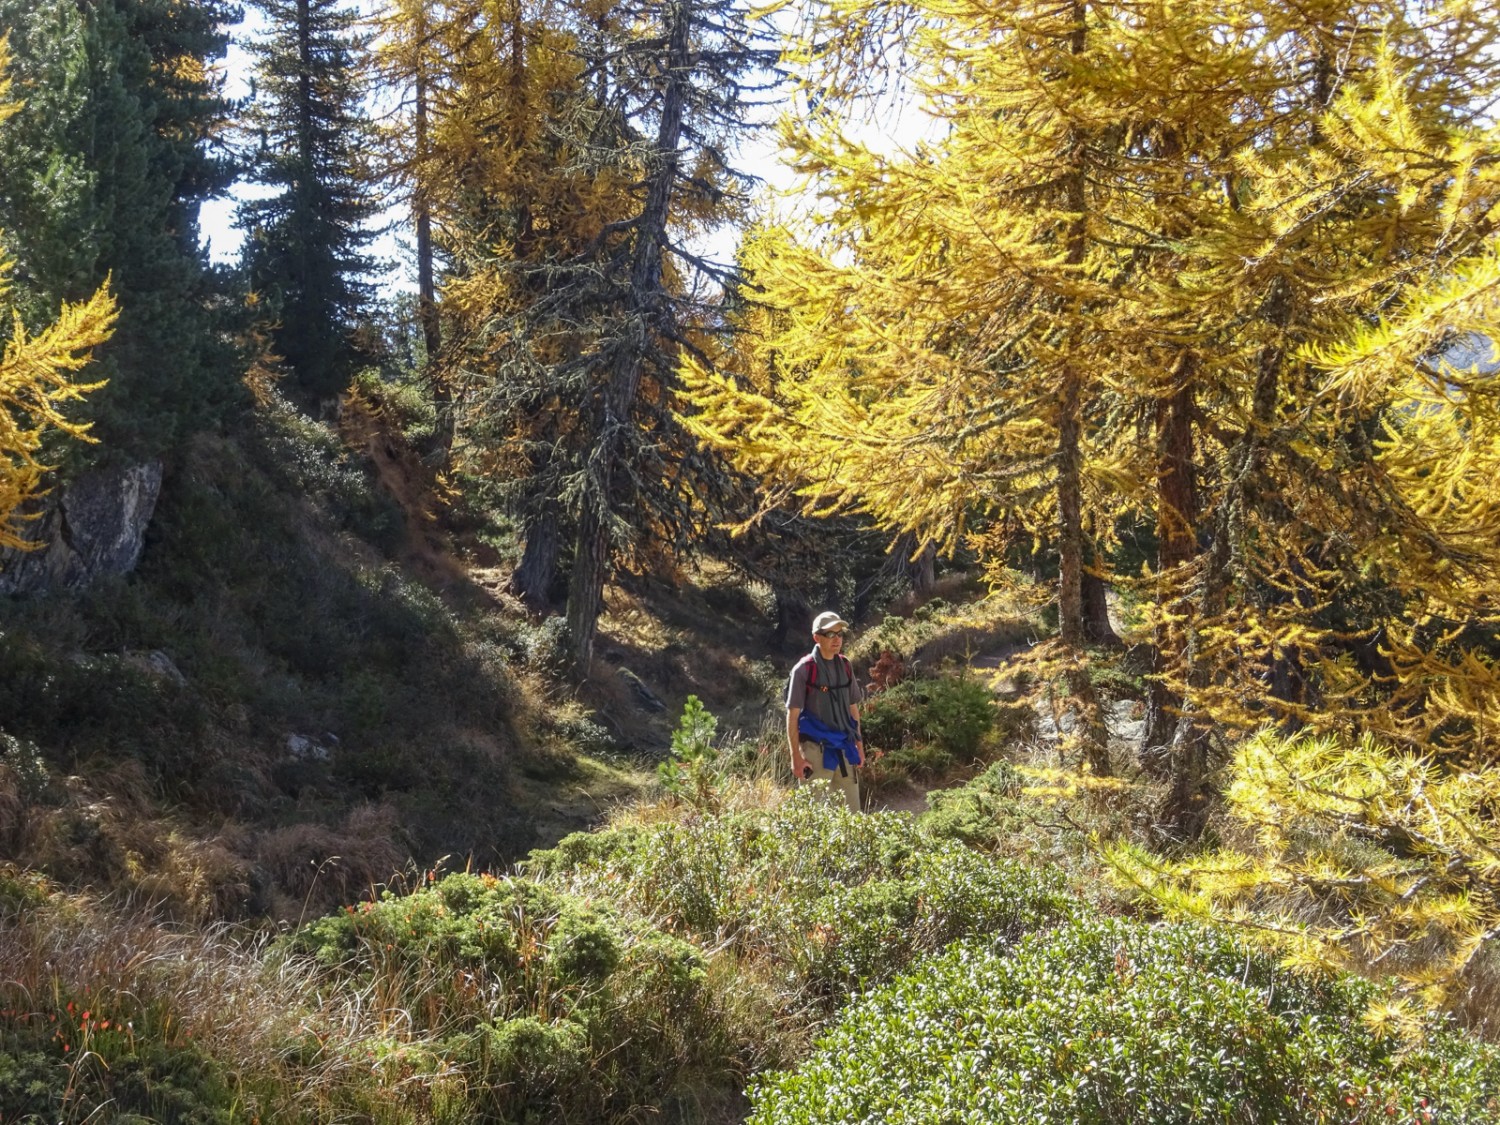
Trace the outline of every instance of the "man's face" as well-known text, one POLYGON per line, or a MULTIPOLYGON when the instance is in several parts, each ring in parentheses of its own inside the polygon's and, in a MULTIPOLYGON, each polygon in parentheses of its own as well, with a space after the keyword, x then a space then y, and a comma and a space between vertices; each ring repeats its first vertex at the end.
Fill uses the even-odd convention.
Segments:
POLYGON ((815 632, 814 637, 823 656, 827 658, 841 651, 845 638, 845 627, 840 625, 827 632, 815 632))

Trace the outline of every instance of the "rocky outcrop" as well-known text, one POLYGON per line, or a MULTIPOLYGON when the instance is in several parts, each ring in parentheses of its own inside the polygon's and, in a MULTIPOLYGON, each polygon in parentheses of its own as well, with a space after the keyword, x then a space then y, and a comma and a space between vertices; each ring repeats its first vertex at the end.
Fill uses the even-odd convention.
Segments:
POLYGON ((64 486, 56 488, 44 500, 41 516, 22 525, 22 536, 44 546, 32 551, 0 550, 0 594, 35 594, 58 590, 78 590, 101 578, 129 574, 140 560, 144 538, 161 490, 163 465, 155 460, 146 464, 91 472, 64 486))

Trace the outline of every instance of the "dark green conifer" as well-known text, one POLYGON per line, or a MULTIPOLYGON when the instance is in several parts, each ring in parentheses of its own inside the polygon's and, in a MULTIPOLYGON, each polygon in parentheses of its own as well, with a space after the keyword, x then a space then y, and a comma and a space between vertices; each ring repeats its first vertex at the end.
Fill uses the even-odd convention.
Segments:
POLYGON ((373 289, 368 279, 375 264, 365 251, 376 233, 369 224, 379 210, 364 165, 374 147, 372 124, 363 106, 368 74, 368 39, 357 11, 343 0, 253 0, 265 18, 266 32, 250 49, 255 61, 255 93, 245 118, 251 181, 268 193, 241 206, 239 218, 248 235, 244 255, 249 281, 273 321, 272 344, 291 369, 304 402, 310 405, 340 394, 365 356, 358 329, 373 289))
POLYGON ((238 12, 218 0, 182 4, 164 0, 106 0, 82 6, 65 0, 0 0, 0 26, 10 31, 14 76, 25 107, 0 130, 0 227, 6 231, 5 249, 15 260, 16 303, 28 322, 39 323, 61 302, 85 299, 109 276, 121 310, 114 338, 98 350, 95 373, 109 381, 86 405, 100 445, 86 447, 89 459, 151 457, 170 449, 182 435, 212 421, 238 386, 206 313, 212 289, 198 242, 198 209, 205 200, 223 192, 232 176, 231 164, 216 145, 228 108, 208 65, 226 52, 225 26, 238 12))

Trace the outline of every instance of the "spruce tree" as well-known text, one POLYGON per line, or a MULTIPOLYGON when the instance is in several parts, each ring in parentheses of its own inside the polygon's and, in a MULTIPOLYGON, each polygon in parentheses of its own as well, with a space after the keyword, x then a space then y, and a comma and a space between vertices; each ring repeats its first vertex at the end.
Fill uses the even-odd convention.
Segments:
POLYGON ((33 327, 54 313, 59 303, 86 300, 108 276, 121 309, 116 331, 97 353, 98 375, 109 382, 83 405, 82 413, 95 423, 91 457, 148 457, 170 449, 184 434, 213 421, 238 392, 232 364, 216 338, 207 308, 214 296, 198 243, 197 208, 228 185, 233 170, 217 148, 228 109, 209 67, 228 47, 224 26, 234 10, 214 0, 187 5, 166 0, 109 0, 84 6, 58 0, 0 0, 0 24, 11 30, 14 77, 26 103, 0 134, 6 172, 0 191, 0 225, 13 260, 16 307, 33 327))
POLYGON ((241 204, 239 222, 246 232, 244 260, 249 282, 272 321, 271 343, 292 371, 303 404, 313 408, 342 392, 365 358, 357 331, 372 293, 369 277, 374 264, 366 251, 376 232, 369 226, 378 210, 366 164, 375 135, 363 103, 368 79, 368 38, 356 9, 344 0, 253 0, 265 17, 266 33, 252 45, 255 92, 244 119, 249 181, 270 193, 241 204))

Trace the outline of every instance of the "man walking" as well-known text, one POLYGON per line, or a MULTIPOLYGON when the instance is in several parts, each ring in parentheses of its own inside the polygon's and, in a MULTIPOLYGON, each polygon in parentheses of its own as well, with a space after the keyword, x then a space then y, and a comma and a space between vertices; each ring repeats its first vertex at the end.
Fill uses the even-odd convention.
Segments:
POLYGON ((859 705, 865 694, 853 674, 852 664, 842 653, 848 626, 835 612, 819 613, 813 624, 814 649, 797 663, 791 672, 786 700, 788 741, 793 775, 803 783, 825 782, 856 812, 861 811, 857 769, 864 764, 859 705))

